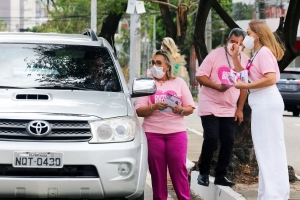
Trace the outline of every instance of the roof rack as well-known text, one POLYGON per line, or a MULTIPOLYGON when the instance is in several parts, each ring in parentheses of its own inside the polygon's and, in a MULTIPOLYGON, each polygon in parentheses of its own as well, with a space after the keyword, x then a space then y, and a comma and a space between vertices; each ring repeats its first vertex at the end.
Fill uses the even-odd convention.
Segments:
POLYGON ((98 41, 97 35, 95 33, 92 29, 86 29, 83 33, 83 35, 86 35, 90 37, 92 41, 98 41))

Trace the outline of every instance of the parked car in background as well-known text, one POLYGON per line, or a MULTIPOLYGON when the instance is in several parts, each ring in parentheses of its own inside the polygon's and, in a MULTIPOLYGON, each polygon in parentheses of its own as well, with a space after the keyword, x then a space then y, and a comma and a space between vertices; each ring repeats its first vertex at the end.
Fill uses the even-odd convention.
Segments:
POLYGON ((0 198, 31 199, 35 198, 107 199, 144 199, 144 191, 147 169, 147 141, 131 100, 133 97, 150 95, 156 92, 155 80, 148 78, 135 79, 131 92, 128 88, 117 58, 112 48, 105 39, 97 37, 93 31, 88 30, 83 34, 27 33, 0 33, 0 159, 0 198))
POLYGON ((293 113, 293 116, 299 116, 300 110, 300 68, 286 68, 282 73, 281 71, 280 79, 277 83, 277 86, 282 96, 284 102, 285 108, 285 110, 293 113))

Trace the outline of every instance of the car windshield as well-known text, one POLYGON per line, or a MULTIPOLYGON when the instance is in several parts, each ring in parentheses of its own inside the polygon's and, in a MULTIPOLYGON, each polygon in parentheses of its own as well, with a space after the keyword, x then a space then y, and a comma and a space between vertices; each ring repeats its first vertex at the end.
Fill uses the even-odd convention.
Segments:
POLYGON ((73 88, 103 91, 120 92, 121 90, 120 81, 110 54, 106 48, 90 46, 70 45, 46 44, 0 44, 0 67, 1 71, 0 76, 0 87, 39 88, 73 88))
POLYGON ((294 80, 300 80, 300 72, 284 72, 282 73, 281 73, 280 77, 281 79, 294 80))

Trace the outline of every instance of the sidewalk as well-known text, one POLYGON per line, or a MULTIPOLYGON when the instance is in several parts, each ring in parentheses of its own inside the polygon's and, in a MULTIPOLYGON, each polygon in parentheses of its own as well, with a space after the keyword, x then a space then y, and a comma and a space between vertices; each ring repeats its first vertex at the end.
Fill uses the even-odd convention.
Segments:
MULTIPOLYGON (((188 142, 188 149, 187 158, 192 161, 198 161, 202 146, 203 138, 203 131, 200 118, 197 114, 197 110, 196 108, 194 112, 192 115, 185 117, 186 124, 187 128, 188 142)), ((256 189, 252 190, 243 190, 235 191, 235 192, 240 194, 244 197, 240 198, 235 198, 235 194, 231 193, 231 197, 223 199, 224 200, 231 199, 240 199, 253 200, 257 200, 257 187, 253 187, 256 189)), ((296 190, 292 189, 292 184, 291 187, 290 200, 300 200, 300 190, 296 190)), ((211 189, 196 184, 196 187, 201 187, 201 190, 207 193, 211 191, 211 189)), ((222 186, 218 188, 214 191, 219 192, 224 189, 229 188, 227 187, 222 186)), ((214 194, 216 200, 218 199, 223 200, 221 199, 219 198, 217 194, 214 194)), ((202 199, 205 200, 215 200, 213 199, 202 199)), ((214 185, 212 182, 210 185, 214 185)), ((190 189, 193 190, 193 188, 190 189)))

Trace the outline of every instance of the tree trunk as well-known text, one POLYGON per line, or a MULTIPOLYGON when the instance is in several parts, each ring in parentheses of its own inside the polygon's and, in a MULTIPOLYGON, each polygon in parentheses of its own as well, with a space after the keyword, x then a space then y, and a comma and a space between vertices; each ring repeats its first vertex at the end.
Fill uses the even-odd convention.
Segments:
POLYGON ((193 43, 197 57, 199 65, 201 64, 204 59, 207 55, 208 54, 205 42, 205 37, 206 29, 205 31, 206 26, 206 22, 209 12, 211 8, 209 1, 205 1, 201 0, 199 3, 198 7, 198 11, 196 19, 195 28, 193 39, 194 39, 193 43))
POLYGON ((123 12, 121 13, 116 13, 110 12, 107 17, 103 20, 103 24, 100 32, 98 36, 101 37, 105 38, 113 48, 116 54, 117 54, 115 47, 115 42, 114 38, 115 34, 118 29, 119 22, 123 14, 125 13, 127 6, 126 4, 123 4, 123 12))
MULTIPOLYGON (((166 37, 171 37, 175 42, 176 44, 177 40, 176 35, 177 32, 176 25, 173 20, 172 17, 171 13, 168 6, 167 5, 159 4, 160 9, 164 22, 166 33, 166 37)), ((167 0, 166 0, 160 0, 158 1, 167 2, 167 0)))
POLYGON ((300 55, 300 51, 296 51, 294 48, 296 42, 297 36, 298 25, 299 25, 300 14, 299 9, 300 11, 300 1, 298 0, 291 0, 290 2, 285 21, 283 23, 283 18, 281 18, 279 27, 276 31, 276 32, 284 43, 285 45, 286 50, 284 56, 281 61, 278 62, 280 70, 283 71, 296 57, 300 55))
POLYGON ((180 50, 181 49, 182 49, 183 44, 186 37, 187 27, 187 19, 188 7, 184 5, 180 5, 178 8, 177 13, 179 22, 177 22, 177 26, 179 26, 180 31, 180 35, 177 35, 176 43, 180 50))

